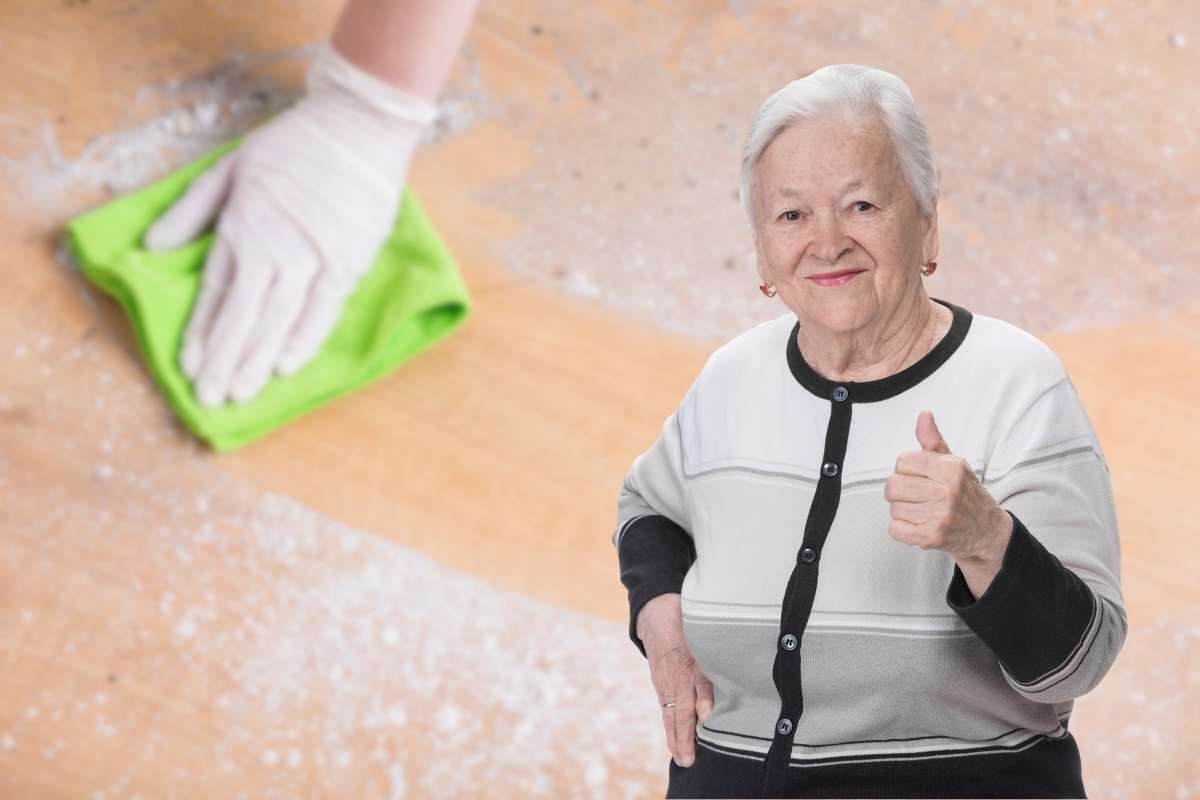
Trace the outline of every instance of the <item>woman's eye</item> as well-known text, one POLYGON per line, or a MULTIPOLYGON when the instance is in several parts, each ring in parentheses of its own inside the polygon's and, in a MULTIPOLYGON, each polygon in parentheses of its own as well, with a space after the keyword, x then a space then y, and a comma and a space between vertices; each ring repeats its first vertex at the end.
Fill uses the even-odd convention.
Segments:
POLYGON ((856 201, 853 205, 855 209, 860 212, 865 212, 869 211, 875 207, 870 203, 866 201, 856 201))
POLYGON ((799 211, 791 210, 787 211, 782 215, 785 220, 790 221, 798 221, 800 217, 799 211))

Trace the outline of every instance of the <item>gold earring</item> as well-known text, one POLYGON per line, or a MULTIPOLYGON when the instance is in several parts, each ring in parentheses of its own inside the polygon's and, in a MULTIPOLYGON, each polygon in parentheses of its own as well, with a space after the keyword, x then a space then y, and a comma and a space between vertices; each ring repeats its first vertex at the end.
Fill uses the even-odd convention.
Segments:
POLYGON ((771 298, 777 295, 777 290, 775 286, 764 283, 759 286, 760 290, 766 297, 771 298))
POLYGON ((937 261, 929 261, 926 265, 921 268, 921 275, 926 276, 932 275, 937 268, 937 261))

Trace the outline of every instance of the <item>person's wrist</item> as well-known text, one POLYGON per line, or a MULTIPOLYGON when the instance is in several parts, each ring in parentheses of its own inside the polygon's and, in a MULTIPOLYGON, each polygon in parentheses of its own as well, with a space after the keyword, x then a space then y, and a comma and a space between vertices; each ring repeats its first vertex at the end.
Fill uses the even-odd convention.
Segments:
POLYGON ((657 624, 657 620, 665 613, 669 613, 673 617, 678 616, 678 610, 680 603, 680 593, 664 593, 655 596, 645 603, 639 612, 636 623, 636 631, 639 638, 645 641, 647 635, 658 632, 661 626, 657 624))
POLYGON ((418 144, 423 129, 410 125, 391 126, 384 124, 375 116, 333 94, 315 93, 305 97, 294 110, 303 115, 311 127, 317 128, 312 134, 328 152, 348 167, 347 175, 361 176, 376 184, 377 189, 398 202, 399 190, 405 183, 409 166, 418 144))
POLYGON ((322 42, 306 76, 306 88, 310 94, 331 95, 371 115, 374 119, 396 126, 413 126, 424 128, 434 121, 437 109, 434 104, 362 69, 340 53, 330 42, 322 42))
POLYGON ((998 570, 1002 562, 1013 532, 1012 518, 1002 507, 997 506, 993 511, 989 528, 990 533, 987 537, 985 547, 977 555, 976 560, 990 567, 994 567, 998 570))
POLYGON ((961 557, 955 559, 971 594, 977 600, 982 598, 1002 569, 1005 555, 1013 534, 1013 518, 1002 508, 997 506, 980 544, 972 555, 961 557))

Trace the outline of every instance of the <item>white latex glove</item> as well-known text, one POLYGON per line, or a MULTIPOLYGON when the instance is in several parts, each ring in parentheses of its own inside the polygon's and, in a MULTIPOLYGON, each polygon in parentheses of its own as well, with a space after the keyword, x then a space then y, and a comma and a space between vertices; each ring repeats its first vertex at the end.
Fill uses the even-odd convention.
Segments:
POLYGON ((257 395, 273 372, 286 377, 303 367, 320 349, 339 318, 342 306, 390 233, 396 217, 411 156, 424 128, 434 119, 436 107, 355 67, 325 42, 307 75, 307 93, 296 105, 246 135, 240 145, 193 182, 182 198, 150 228, 144 239, 147 249, 175 248, 200 235, 220 213, 215 240, 204 265, 202 284, 184 334, 180 364, 204 406, 246 401, 257 395))

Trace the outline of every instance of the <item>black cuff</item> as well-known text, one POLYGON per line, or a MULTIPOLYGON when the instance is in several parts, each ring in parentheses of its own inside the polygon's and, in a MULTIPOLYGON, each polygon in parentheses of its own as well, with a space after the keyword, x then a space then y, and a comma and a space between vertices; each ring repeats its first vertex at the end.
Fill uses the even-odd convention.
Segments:
POLYGON ((1013 532, 1003 556, 1001 568, 980 599, 973 596, 957 563, 946 596, 946 602, 981 640, 987 644, 1010 675, 1021 683, 1035 683, 1065 665, 1082 643, 1098 608, 1094 594, 1078 575, 1066 567, 1036 539, 1016 516, 1006 509, 1013 520, 1013 532))
POLYGON ((620 538, 618 550, 621 581, 628 590, 630 610, 629 636, 642 654, 646 655, 644 646, 636 632, 637 617, 644 604, 654 597, 666 593, 680 593, 685 575, 697 556, 690 536, 684 529, 665 516, 651 515, 636 520, 627 527, 620 538))

